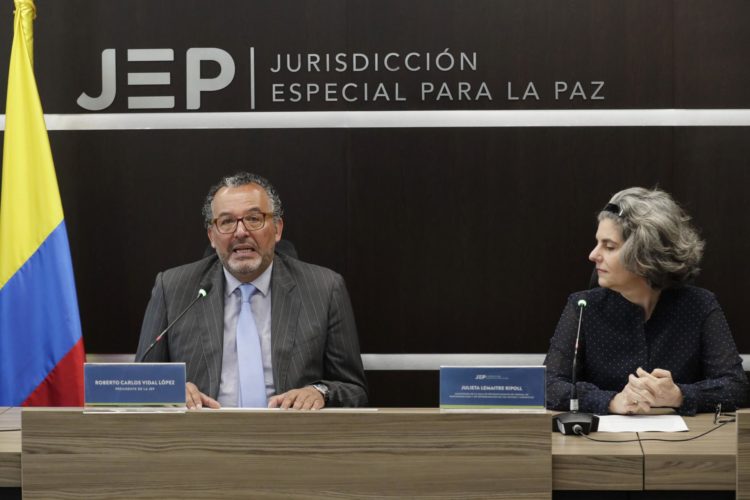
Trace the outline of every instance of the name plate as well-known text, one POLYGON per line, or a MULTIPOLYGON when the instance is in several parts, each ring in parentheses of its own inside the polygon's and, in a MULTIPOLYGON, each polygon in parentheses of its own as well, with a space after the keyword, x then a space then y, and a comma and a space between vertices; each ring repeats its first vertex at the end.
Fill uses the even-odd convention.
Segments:
POLYGON ((474 367, 440 366, 440 409, 485 409, 508 410, 545 410, 545 366, 515 367, 484 366, 474 367))
POLYGON ((184 363, 84 363, 85 406, 185 406, 186 367, 184 363))

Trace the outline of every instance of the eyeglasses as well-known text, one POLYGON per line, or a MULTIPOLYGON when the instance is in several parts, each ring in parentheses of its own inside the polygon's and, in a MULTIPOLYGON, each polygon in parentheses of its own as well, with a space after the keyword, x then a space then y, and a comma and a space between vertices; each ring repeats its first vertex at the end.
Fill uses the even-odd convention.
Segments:
POLYGON ((226 215, 216 218, 212 221, 218 232, 224 234, 230 234, 235 232, 240 221, 241 221, 247 231, 256 231, 262 229, 265 225, 266 218, 273 213, 267 213, 256 211, 245 215, 242 217, 234 217, 226 215))
POLYGON ((720 402, 716 406, 714 417, 714 425, 722 424, 727 423, 731 423, 736 421, 736 413, 721 413, 722 406, 720 402))
POLYGON ((602 211, 612 213, 618 216, 618 217, 622 217, 623 213, 623 212, 622 208, 618 205, 613 203, 608 203, 603 209, 602 211))

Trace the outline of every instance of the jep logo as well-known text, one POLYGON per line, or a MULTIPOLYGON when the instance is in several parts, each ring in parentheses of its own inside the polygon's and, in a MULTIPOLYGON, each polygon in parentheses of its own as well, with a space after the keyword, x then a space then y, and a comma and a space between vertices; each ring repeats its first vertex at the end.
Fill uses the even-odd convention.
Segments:
MULTIPOLYGON (((185 52, 186 82, 185 93, 186 109, 192 110, 200 109, 201 93, 206 92, 214 92, 224 89, 233 81, 235 74, 235 61, 227 51, 213 47, 190 48, 185 52), (210 78, 202 76, 200 66, 205 63, 212 63, 218 67, 218 73, 210 78)), ((116 49, 111 48, 102 50, 101 61, 102 74, 100 95, 93 97, 83 92, 77 100, 77 104, 84 109, 91 111, 99 111, 107 108, 114 102, 117 92, 117 74, 116 49)), ((128 95, 128 109, 173 109, 175 105, 175 95, 162 95, 157 90, 157 95, 128 95)), ((174 50, 170 48, 150 48, 146 49, 127 49, 127 63, 174 62, 175 58, 174 50)), ((172 77, 170 72, 127 72, 127 86, 166 86, 171 89, 172 77)), ((250 47, 251 79, 253 75, 254 48, 250 47)), ((251 109, 254 109, 254 82, 251 84, 251 109)))

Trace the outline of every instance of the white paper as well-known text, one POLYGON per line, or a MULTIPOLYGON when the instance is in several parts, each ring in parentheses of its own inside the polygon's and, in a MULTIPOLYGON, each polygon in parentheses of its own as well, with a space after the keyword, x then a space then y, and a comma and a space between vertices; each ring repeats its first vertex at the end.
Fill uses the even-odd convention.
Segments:
POLYGON ((678 415, 634 415, 630 416, 616 415, 608 415, 606 416, 599 416, 599 421, 598 432, 681 432, 689 430, 683 418, 678 415))

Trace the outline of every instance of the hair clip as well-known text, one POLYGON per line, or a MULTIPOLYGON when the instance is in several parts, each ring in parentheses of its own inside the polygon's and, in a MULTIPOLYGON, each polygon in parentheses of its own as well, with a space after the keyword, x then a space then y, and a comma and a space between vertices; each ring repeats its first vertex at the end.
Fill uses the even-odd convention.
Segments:
POLYGON ((604 207, 603 211, 615 214, 619 217, 622 217, 623 213, 623 211, 619 205, 613 203, 609 203, 604 207))

